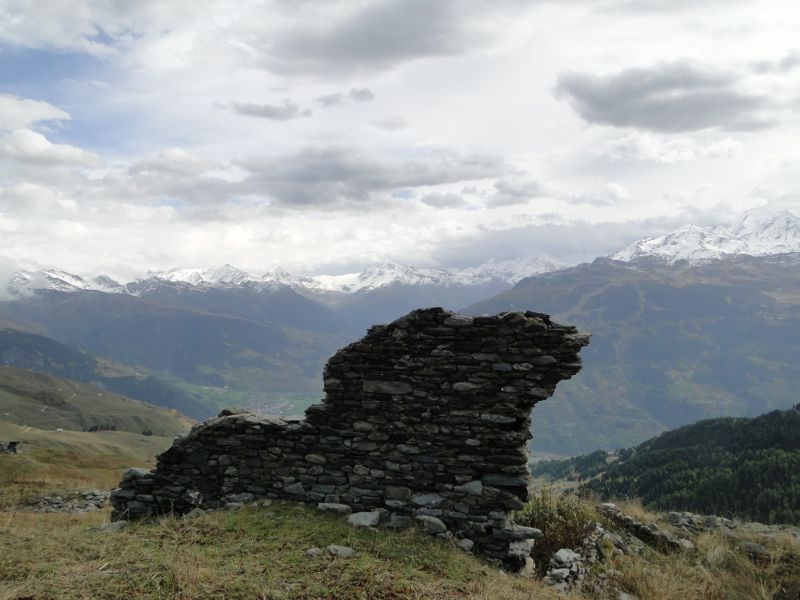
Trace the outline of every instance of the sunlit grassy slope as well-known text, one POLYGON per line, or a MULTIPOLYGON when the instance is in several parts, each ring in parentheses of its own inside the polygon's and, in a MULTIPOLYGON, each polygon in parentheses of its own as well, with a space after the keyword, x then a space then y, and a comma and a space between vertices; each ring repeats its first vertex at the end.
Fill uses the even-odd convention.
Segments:
MULTIPOLYGON (((553 592, 538 580, 507 574, 458 549, 452 542, 432 538, 414 529, 400 532, 351 528, 341 517, 327 515, 300 504, 277 502, 265 507, 250 506, 235 512, 213 512, 194 519, 168 517, 158 523, 136 523, 116 533, 90 529, 109 520, 108 510, 80 515, 28 513, 15 507, 27 493, 113 487, 125 466, 149 466, 155 454, 171 443, 169 439, 122 432, 52 432, 0 424, 0 438, 26 434, 30 442, 24 454, 0 456, 0 600, 37 599, 298 599, 517 599, 618 600, 620 590, 635 594, 641 600, 796 600, 800 591, 800 547, 796 538, 709 534, 696 539, 696 553, 667 555, 648 548, 642 556, 619 556, 597 567, 582 589, 564 597, 553 592), (738 547, 746 537, 764 544, 772 554, 768 560, 753 563, 738 547), (309 548, 325 548, 330 544, 351 546, 357 554, 350 559, 306 555, 309 548)), ((597 514, 588 504, 583 514, 597 514)))
POLYGON ((0 420, 23 426, 54 430, 59 428, 80 431, 94 429, 112 429, 137 433, 147 432, 157 436, 173 436, 189 429, 190 421, 177 412, 140 402, 97 387, 30 371, 0 365, 0 420))
POLYGON ((70 431, 47 431, 0 421, 0 440, 25 440, 20 454, 12 455, 0 454, 0 509, 10 506, 28 493, 56 490, 70 490, 90 488, 112 489, 118 483, 121 470, 130 466, 151 467, 155 455, 166 449, 172 442, 172 438, 117 431, 84 432, 70 431))

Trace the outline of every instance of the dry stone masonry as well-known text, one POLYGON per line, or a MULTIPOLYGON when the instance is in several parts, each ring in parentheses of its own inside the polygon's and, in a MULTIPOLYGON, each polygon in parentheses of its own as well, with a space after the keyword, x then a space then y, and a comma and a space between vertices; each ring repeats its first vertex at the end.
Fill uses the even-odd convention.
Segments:
MULTIPOLYGON (((321 508, 345 513, 377 512, 384 526, 400 528, 416 523, 432 534, 455 536, 460 546, 517 569, 524 565, 538 530, 514 525, 509 515, 524 505, 529 483, 527 444, 530 437, 530 413, 533 405, 553 394, 556 384, 580 371, 579 350, 589 342, 589 335, 550 321, 549 316, 529 311, 474 318, 434 308, 415 311, 388 325, 372 326, 365 338, 339 351, 327 364, 324 375, 325 400, 307 409, 305 419, 299 421, 226 410, 220 416, 198 425, 160 456, 155 471, 129 469, 112 497, 115 518, 138 518, 170 512, 186 513, 195 508, 214 508, 261 498, 280 498, 319 504, 321 508)), ((356 518, 374 521, 374 516, 356 518)))

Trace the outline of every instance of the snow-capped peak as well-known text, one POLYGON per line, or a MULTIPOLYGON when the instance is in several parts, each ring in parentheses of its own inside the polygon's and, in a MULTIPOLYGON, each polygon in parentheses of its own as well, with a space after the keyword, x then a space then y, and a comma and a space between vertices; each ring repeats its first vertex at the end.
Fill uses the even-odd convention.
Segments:
POLYGON ((567 264, 545 255, 535 256, 536 257, 518 258, 505 260, 491 259, 479 266, 460 270, 459 275, 462 280, 469 280, 469 278, 488 280, 499 280, 514 285, 524 278, 565 268, 567 264))
POLYGON ((175 268, 164 271, 150 271, 145 278, 123 284, 103 275, 88 280, 76 275, 53 269, 38 271, 18 271, 9 284, 9 290, 19 292, 45 289, 69 292, 84 290, 94 290, 112 293, 124 293, 138 296, 147 294, 166 284, 201 289, 246 287, 250 289, 263 290, 291 287, 301 292, 316 294, 346 294, 373 290, 392 285, 419 286, 470 286, 501 282, 511 285, 527 277, 567 266, 546 256, 505 260, 492 259, 479 266, 457 270, 412 267, 390 262, 375 265, 361 272, 335 275, 295 276, 282 269, 276 269, 257 276, 228 264, 209 269, 195 268, 175 268))
POLYGON ((280 285, 292 287, 303 287, 311 289, 316 287, 314 279, 308 277, 296 276, 281 268, 278 268, 267 272, 261 277, 261 281, 265 284, 280 285))
POLYGON ((394 284, 411 285, 445 285, 455 283, 453 273, 444 269, 411 267, 393 263, 383 263, 369 268, 362 272, 338 275, 320 275, 312 277, 315 287, 322 291, 350 293, 354 293, 362 290, 367 291, 394 284))
POLYGON ((195 286, 226 287, 239 285, 251 281, 260 281, 260 279, 247 272, 228 264, 210 269, 188 268, 176 268, 166 271, 154 271, 148 272, 148 278, 175 283, 187 283, 195 286))
POLYGON ((65 292, 74 292, 92 290, 113 293, 120 293, 124 291, 124 287, 109 277, 100 275, 90 280, 85 279, 81 276, 57 269, 47 269, 35 270, 23 269, 15 272, 7 283, 7 290, 14 295, 27 294, 37 290, 45 290, 65 292))
POLYGON ((616 260, 629 261, 644 257, 657 257, 671 264, 679 260, 686 260, 693 264, 738 255, 762 256, 796 252, 800 252, 800 219, 787 209, 755 209, 745 213, 731 226, 706 227, 688 225, 665 235, 639 240, 611 257, 616 260))
POLYGON ((75 291, 90 289, 90 285, 85 280, 79 276, 55 269, 46 269, 37 271, 29 270, 21 270, 14 273, 8 284, 8 290, 14 293, 24 293, 40 289, 70 292, 75 291))

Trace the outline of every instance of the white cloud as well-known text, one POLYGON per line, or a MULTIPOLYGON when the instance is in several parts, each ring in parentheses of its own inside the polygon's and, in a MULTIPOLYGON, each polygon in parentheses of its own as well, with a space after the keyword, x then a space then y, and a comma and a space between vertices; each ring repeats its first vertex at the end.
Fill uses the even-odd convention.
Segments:
POLYGON ((458 208, 468 205, 468 203, 461 195, 450 192, 432 192, 423 195, 420 199, 422 203, 433 208, 458 208))
POLYGON ((26 128, 35 123, 54 120, 59 121, 70 120, 70 115, 64 111, 46 102, 22 98, 11 94, 0 94, 0 129, 10 130, 26 128))
POLYGON ((590 254, 698 216, 687 208, 724 215, 748 201, 747 192, 765 184, 787 195, 798 194, 795 149, 800 132, 800 77, 795 46, 800 16, 793 1, 774 0, 768 12, 751 1, 583 0, 572 2, 372 0, 321 2, 274 0, 210 0, 201 6, 188 0, 124 2, 112 0, 0 0, 0 62, 7 94, 0 96, 0 224, 6 254, 51 263, 53 240, 59 240, 61 266, 90 272, 229 262, 256 269, 282 264, 295 270, 378 258, 426 264, 519 255, 540 249, 555 254, 590 254), (561 74, 561 78, 562 99, 553 95, 561 74))
POLYGON ((704 158, 732 158, 738 156, 743 150, 743 144, 739 141, 729 137, 713 140, 702 141, 687 137, 662 136, 646 132, 635 132, 624 137, 606 141, 599 153, 613 161, 646 161, 665 164, 672 164, 704 158))
POLYGON ((200 155, 188 152, 180 148, 171 148, 163 151, 154 156, 142 159, 131 164, 129 171, 134 174, 159 172, 195 176, 205 173, 219 166, 209 159, 200 155))
POLYGON ((26 129, 17 129, 0 139, 0 156, 34 164, 51 165, 82 166, 92 168, 104 167, 104 160, 98 155, 74 146, 63 144, 53 144, 42 134, 26 129))
POLYGON ((375 127, 387 131, 397 131, 409 127, 409 124, 407 120, 401 117, 393 117, 383 117, 370 121, 370 124, 375 127))

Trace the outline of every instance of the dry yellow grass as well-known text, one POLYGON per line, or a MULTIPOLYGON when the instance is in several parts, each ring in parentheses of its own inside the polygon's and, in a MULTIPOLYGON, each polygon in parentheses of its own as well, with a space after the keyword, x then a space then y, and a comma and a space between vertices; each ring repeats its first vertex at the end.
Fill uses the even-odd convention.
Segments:
MULTIPOLYGON (((728 536, 718 532, 703 533, 695 539, 696 552, 686 554, 664 554, 648 549, 643 556, 629 556, 616 558, 606 569, 610 582, 644 600, 795 600, 800 597, 800 544, 796 538, 787 535, 774 538, 755 537, 744 534, 728 536), (753 561, 739 548, 744 540, 761 542, 771 552, 768 560, 753 561)), ((601 594, 592 598, 604 598, 601 594)))
POLYGON ((615 502, 617 506, 622 512, 638 521, 647 523, 657 521, 660 515, 645 508, 639 499, 629 499, 615 502))
POLYGON ((472 599, 555 600, 561 597, 537 581, 505 574, 456 549, 452 543, 434 539, 416 530, 394 533, 353 529, 340 518, 319 514, 309 508, 289 503, 277 503, 266 509, 249 508, 241 511, 213 513, 194 520, 167 519, 158 524, 139 524, 117 533, 103 533, 87 529, 108 517, 104 513, 76 516, 46 514, 0 513, 0 598, 148 598, 197 599, 205 598, 326 599, 472 599), (306 556, 305 551, 312 546, 324 548, 331 542, 351 546, 358 552, 355 558, 346 560, 306 556))
MULTIPOLYGON (((9 507, 14 499, 32 491, 41 492, 53 489, 110 488, 117 482, 122 467, 148 464, 163 441, 113 432, 104 435, 66 432, 28 454, 0 457, 0 600, 45 599, 209 599, 332 600, 397 599, 442 600, 616 600, 621 589, 643 600, 798 600, 800 596, 800 548, 794 536, 753 537, 770 550, 770 560, 754 562, 738 549, 742 539, 751 538, 742 527, 734 538, 711 532, 696 538, 696 553, 666 555, 650 549, 641 556, 622 556, 597 566, 582 590, 563 597, 537 581, 506 574, 457 549, 452 543, 433 539, 415 530, 398 533, 353 529, 342 520, 293 503, 278 503, 265 509, 250 508, 237 512, 210 513, 195 520, 169 518, 158 524, 135 524, 116 534, 88 530, 109 518, 107 510, 78 516, 16 512, 9 507), (350 560, 306 556, 306 550, 313 546, 323 548, 332 542, 355 547, 358 556, 350 560)), ((643 521, 654 521, 658 516, 633 501, 619 504, 625 512, 643 521)))

